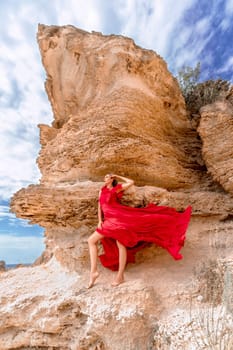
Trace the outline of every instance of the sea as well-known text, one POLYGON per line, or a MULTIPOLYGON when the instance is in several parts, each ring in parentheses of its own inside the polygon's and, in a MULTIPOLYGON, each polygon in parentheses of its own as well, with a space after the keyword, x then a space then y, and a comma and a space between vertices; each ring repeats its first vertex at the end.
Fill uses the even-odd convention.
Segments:
POLYGON ((13 269, 20 266, 29 266, 32 264, 23 264, 19 263, 17 264, 6 264, 5 266, 7 270, 13 269))

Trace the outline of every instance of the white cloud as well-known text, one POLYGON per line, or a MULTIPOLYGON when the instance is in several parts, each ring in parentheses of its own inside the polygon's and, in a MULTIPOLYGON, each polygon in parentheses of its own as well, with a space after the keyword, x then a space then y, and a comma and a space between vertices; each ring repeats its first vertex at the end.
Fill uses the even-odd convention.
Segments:
POLYGON ((231 26, 232 25, 233 7, 233 0, 226 0, 225 3, 225 8, 223 8, 224 17, 223 18, 220 25, 223 31, 224 31, 228 30, 231 26))
POLYGON ((11 229, 10 231, 12 232, 12 228, 17 227, 24 227, 28 229, 33 227, 29 225, 28 220, 20 219, 16 218, 15 214, 10 212, 8 207, 9 206, 0 204, 0 225, 1 223, 0 233, 3 232, 7 233, 9 230, 10 227, 11 229))
POLYGON ((195 27, 197 28, 195 28, 197 33, 199 33, 199 35, 203 35, 208 34, 211 29, 211 18, 207 17, 201 19, 196 23, 195 27))
MULTIPOLYGON (((199 58, 201 54, 205 47, 208 43, 214 34, 215 33, 210 33, 209 35, 200 39, 201 38, 195 37, 193 40, 193 45, 189 47, 189 50, 187 50, 183 51, 182 55, 183 56, 179 55, 176 60, 175 65, 176 68, 181 67, 185 64, 186 65, 195 66, 197 62, 198 56, 199 58), (195 60, 196 57, 196 62, 195 60)), ((204 63, 206 59, 206 58, 207 57, 203 58, 202 63, 204 63)), ((209 55, 208 58, 209 60, 209 55)))
POLYGON ((9 207, 5 205, 0 205, 0 221, 6 218, 13 218, 15 217, 14 214, 9 212, 9 207))
POLYGON ((233 0, 227 0, 225 3, 225 11, 226 15, 232 15, 233 13, 233 0))
POLYGON ((57 1, 55 5, 58 23, 59 25, 63 25, 70 24, 75 25, 77 22, 81 28, 88 31, 97 30, 102 30, 102 23, 101 6, 102 6, 101 2, 92 0, 79 1, 75 0, 71 0, 67 3, 70 5, 64 6, 64 1, 57 1))
POLYGON ((0 156, 0 162, 1 166, 0 173, 0 188, 2 188, 0 195, 3 199, 9 198, 9 195, 24 186, 32 182, 36 182, 39 177, 39 172, 36 166, 36 160, 38 149, 38 129, 36 125, 40 116, 35 113, 34 115, 22 104, 18 107, 22 109, 23 116, 9 108, 3 108, 2 111, 3 115, 1 117, 2 123, 2 127, 0 131, 0 147, 1 151, 0 156), (28 116, 28 124, 26 119, 28 116), (31 114, 34 117, 30 118, 31 114))
MULTIPOLYGON (((18 18, 18 22, 13 22, 11 13, 9 15, 9 26, 10 30, 5 38, 1 35, 0 42, 1 47, 0 78, 1 82, 0 89, 2 96, 0 114, 1 121, 0 138, 0 198, 5 199, 9 198, 13 193, 22 187, 32 182, 36 182, 39 177, 39 172, 36 166, 36 158, 38 153, 39 137, 38 123, 50 123, 52 115, 50 106, 44 91, 44 75, 36 45, 35 39, 33 36, 29 39, 23 34, 25 23, 23 19, 18 18)), ((35 34, 32 29, 32 35, 35 34)))
POLYGON ((13 235, 5 234, 0 234, 0 260, 4 260, 8 264, 26 263, 30 263, 34 262, 36 258, 40 256, 44 249, 43 237, 37 236, 21 236, 21 237, 13 235))
POLYGON ((145 1, 136 0, 132 1, 121 2, 122 6, 118 6, 116 9, 122 17, 122 33, 135 39, 137 43, 145 47, 155 49, 158 54, 164 57, 168 55, 170 48, 174 43, 171 42, 171 38, 174 33, 174 29, 178 26, 184 15, 185 11, 195 4, 196 0, 191 0, 187 1, 179 0, 175 2, 170 0, 158 1, 149 0, 145 1))
POLYGON ((231 24, 231 18, 225 18, 223 19, 222 20, 220 26, 223 31, 227 30, 231 24))
POLYGON ((233 68, 233 56, 232 56, 231 57, 230 56, 224 66, 222 66, 219 70, 218 68, 217 73, 222 74, 220 73, 228 72, 230 69, 232 72, 233 68))
POLYGON ((1 104, 0 115, 2 128, 0 130, 0 199, 7 199, 16 191, 29 184, 37 182, 40 176, 36 163, 36 159, 39 149, 39 134, 38 123, 50 124, 52 119, 52 112, 44 90, 44 80, 45 74, 42 66, 36 39, 37 23, 66 25, 64 24, 73 24, 87 30, 102 30, 101 26, 102 20, 101 2, 92 0, 80 1, 71 0, 65 4, 62 0, 51 3, 45 1, 31 2, 23 1, 13 4, 4 4, 4 16, 1 26, 0 44, 1 48, 0 69, 0 84, 1 104))

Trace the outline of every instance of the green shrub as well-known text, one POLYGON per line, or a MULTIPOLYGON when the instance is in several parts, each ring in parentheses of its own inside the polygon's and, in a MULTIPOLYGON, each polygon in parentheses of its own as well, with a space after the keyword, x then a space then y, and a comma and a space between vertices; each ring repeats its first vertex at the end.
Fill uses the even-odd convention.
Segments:
POLYGON ((197 63, 196 68, 188 67, 183 67, 178 73, 177 79, 181 89, 186 105, 187 109, 190 113, 191 117, 194 114, 198 114, 201 107, 214 102, 227 96, 231 88, 231 84, 226 80, 221 79, 213 80, 209 80, 199 83, 200 71, 200 63, 197 63))
POLYGON ((178 74, 177 79, 184 97, 189 93, 193 91, 194 88, 198 83, 200 77, 201 67, 200 62, 198 62, 195 68, 193 68, 189 66, 183 66, 178 72, 178 74))
POLYGON ((229 82, 225 80, 217 79, 219 80, 210 80, 200 83, 193 87, 193 89, 185 94, 185 96, 184 96, 187 108, 190 111, 191 115, 199 112, 200 108, 205 105, 213 103, 216 101, 226 97, 229 91, 230 87, 231 86, 229 82))

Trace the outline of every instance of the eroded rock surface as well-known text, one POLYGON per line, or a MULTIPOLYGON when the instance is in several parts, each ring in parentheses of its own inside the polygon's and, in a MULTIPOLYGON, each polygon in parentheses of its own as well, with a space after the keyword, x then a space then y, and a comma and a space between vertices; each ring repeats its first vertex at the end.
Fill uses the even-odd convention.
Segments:
POLYGON ((201 109, 201 118, 198 130, 200 134, 203 143, 202 152, 205 163, 208 169, 215 181, 219 182, 226 191, 233 194, 233 106, 228 100, 215 102, 211 105, 207 105, 201 109))
POLYGON ((104 36, 98 33, 87 33, 73 27, 53 27, 39 26, 38 39, 43 63, 47 73, 46 88, 54 113, 54 121, 52 127, 41 125, 40 128, 42 148, 38 160, 43 182, 55 183, 63 181, 82 181, 86 180, 101 181, 104 174, 110 170, 114 173, 123 173, 132 176, 138 185, 148 184, 168 188, 191 187, 199 182, 201 175, 198 171, 199 143, 187 119, 184 101, 177 83, 168 70, 165 61, 153 51, 145 50, 135 45, 131 39, 118 36, 104 36))

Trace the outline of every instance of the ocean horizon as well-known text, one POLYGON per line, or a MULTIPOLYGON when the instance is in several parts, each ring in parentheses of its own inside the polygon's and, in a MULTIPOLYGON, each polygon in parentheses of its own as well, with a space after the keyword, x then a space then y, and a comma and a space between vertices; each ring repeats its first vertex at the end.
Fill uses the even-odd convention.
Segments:
POLYGON ((18 266, 29 266, 33 264, 31 263, 32 264, 28 263, 17 263, 15 264, 6 264, 5 267, 7 270, 16 268, 18 266))

